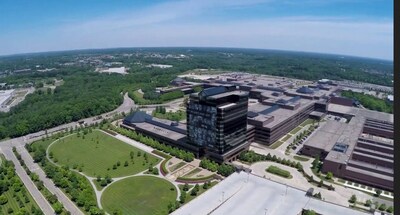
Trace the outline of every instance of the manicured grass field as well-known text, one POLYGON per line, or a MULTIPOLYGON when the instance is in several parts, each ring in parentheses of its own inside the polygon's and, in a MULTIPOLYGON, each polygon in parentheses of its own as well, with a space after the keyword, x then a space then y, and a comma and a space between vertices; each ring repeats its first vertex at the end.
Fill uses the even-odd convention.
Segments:
POLYGON ((150 176, 136 176, 118 181, 108 186, 102 195, 101 201, 102 205, 106 212, 113 214, 117 209, 123 214, 146 215, 150 214, 155 215, 161 215, 168 214, 168 203, 174 203, 177 197, 177 191, 174 185, 166 180, 150 176))
POLYGON ((62 165, 67 165, 71 168, 77 169, 81 168, 83 172, 89 176, 95 177, 99 175, 104 178, 106 174, 112 177, 118 177, 136 174, 147 169, 150 164, 155 165, 161 160, 145 152, 127 144, 113 137, 98 130, 94 130, 94 131, 85 135, 80 134, 80 138, 76 133, 63 139, 59 140, 50 146, 49 150, 53 157, 53 161, 57 160, 57 164, 62 165), (146 163, 144 154, 147 154, 148 161, 146 163), (129 156, 133 151, 133 159, 129 156), (126 161, 129 166, 124 166, 126 161), (119 161, 120 165, 117 164, 119 161))

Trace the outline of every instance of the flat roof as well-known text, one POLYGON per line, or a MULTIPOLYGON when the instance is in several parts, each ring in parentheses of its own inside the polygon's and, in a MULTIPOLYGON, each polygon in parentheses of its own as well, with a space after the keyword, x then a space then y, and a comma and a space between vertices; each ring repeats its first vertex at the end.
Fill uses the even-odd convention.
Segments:
POLYGON ((321 127, 311 134, 311 135, 304 145, 322 149, 327 152, 331 151, 333 147, 336 143, 341 135, 348 126, 346 123, 343 123, 331 120, 327 120, 321 127))
POLYGON ((183 138, 186 138, 186 135, 167 129, 161 127, 145 122, 141 123, 133 123, 134 126, 137 127, 147 131, 164 137, 168 139, 170 139, 176 141, 183 138))
POLYGON ((232 91, 221 93, 214 95, 209 96, 206 98, 211 98, 216 99, 221 98, 232 95, 237 95, 242 96, 248 94, 248 92, 247 91, 235 90, 233 91, 232 91))
POLYGON ((202 215, 209 214, 213 215, 234 214, 258 215, 262 214, 285 215, 289 215, 299 214, 303 208, 315 210, 318 213, 328 215, 334 214, 347 215, 366 215, 366 213, 313 198, 307 197, 305 191, 268 180, 264 178, 243 172, 238 173, 234 173, 198 197, 183 206, 172 213, 172 215, 202 215))
MULTIPOLYGON (((310 105, 315 103, 316 101, 317 100, 312 100, 301 98, 295 103, 299 103, 300 106, 297 109, 293 110, 282 108, 281 107, 267 114, 259 114, 259 116, 274 116, 274 120, 271 122, 265 125, 264 127, 269 128, 271 128, 279 124, 298 113, 302 111, 310 105)), ((251 112, 259 113, 267 109, 272 107, 273 106, 263 104, 261 103, 256 103, 258 104, 253 104, 248 106, 248 111, 253 111, 251 112)), ((265 121, 263 117, 259 117, 260 120, 265 121)), ((294 97, 289 97, 285 96, 285 98, 292 98, 294 97)), ((257 120, 257 118, 254 119, 257 120)))
POLYGON ((394 122, 394 118, 393 114, 385 113, 366 109, 362 109, 355 107, 344 106, 342 105, 336 104, 332 104, 332 103, 327 106, 329 112, 331 112, 344 115, 349 115, 368 118, 384 121, 386 121, 392 123, 394 122))

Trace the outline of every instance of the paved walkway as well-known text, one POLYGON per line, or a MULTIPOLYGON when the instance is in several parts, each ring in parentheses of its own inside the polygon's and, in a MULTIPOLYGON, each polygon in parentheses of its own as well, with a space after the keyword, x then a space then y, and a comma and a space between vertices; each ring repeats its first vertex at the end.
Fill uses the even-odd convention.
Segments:
POLYGON ((73 214, 81 214, 83 215, 83 212, 65 195, 63 191, 54 185, 53 181, 47 177, 44 171, 40 168, 38 164, 34 162, 28 151, 26 150, 24 146, 20 146, 16 148, 19 154, 20 153, 22 158, 30 171, 35 173, 39 175, 39 179, 43 181, 44 185, 51 193, 56 195, 58 199, 63 205, 67 211, 71 212, 73 214))
POLYGON ((4 155, 6 159, 12 161, 15 165, 15 169, 16 173, 20 178, 23 183, 27 189, 45 215, 50 215, 54 214, 54 210, 53 209, 49 203, 42 194, 37 188, 33 181, 32 181, 23 168, 14 154, 11 148, 6 149, 3 147, 4 148, 0 148, 0 152, 4 155))

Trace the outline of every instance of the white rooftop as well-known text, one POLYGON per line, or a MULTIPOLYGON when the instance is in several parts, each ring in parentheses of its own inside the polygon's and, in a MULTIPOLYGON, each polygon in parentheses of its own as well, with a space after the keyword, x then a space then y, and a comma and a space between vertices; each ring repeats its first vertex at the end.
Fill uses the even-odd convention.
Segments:
POLYGON ((243 172, 233 174, 203 194, 175 211, 171 215, 203 215, 207 214, 218 215, 258 215, 262 214, 275 215, 295 215, 300 213, 303 208, 307 209, 311 209, 321 214, 328 215, 367 215, 365 213, 341 206, 333 204, 312 198, 307 197, 305 191, 300 190, 281 184, 250 174, 243 172))

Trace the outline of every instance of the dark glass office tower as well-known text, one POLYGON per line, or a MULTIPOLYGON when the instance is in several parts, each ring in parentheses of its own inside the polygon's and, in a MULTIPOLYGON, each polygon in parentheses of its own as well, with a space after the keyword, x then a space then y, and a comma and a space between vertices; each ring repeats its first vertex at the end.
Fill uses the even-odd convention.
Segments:
POLYGON ((205 89, 197 94, 191 94, 187 107, 187 134, 188 144, 199 147, 199 156, 204 155, 218 162, 230 161, 236 159, 237 155, 242 151, 248 149, 250 143, 246 141, 247 118, 248 104, 248 92, 236 90, 236 87, 216 87, 205 89))

